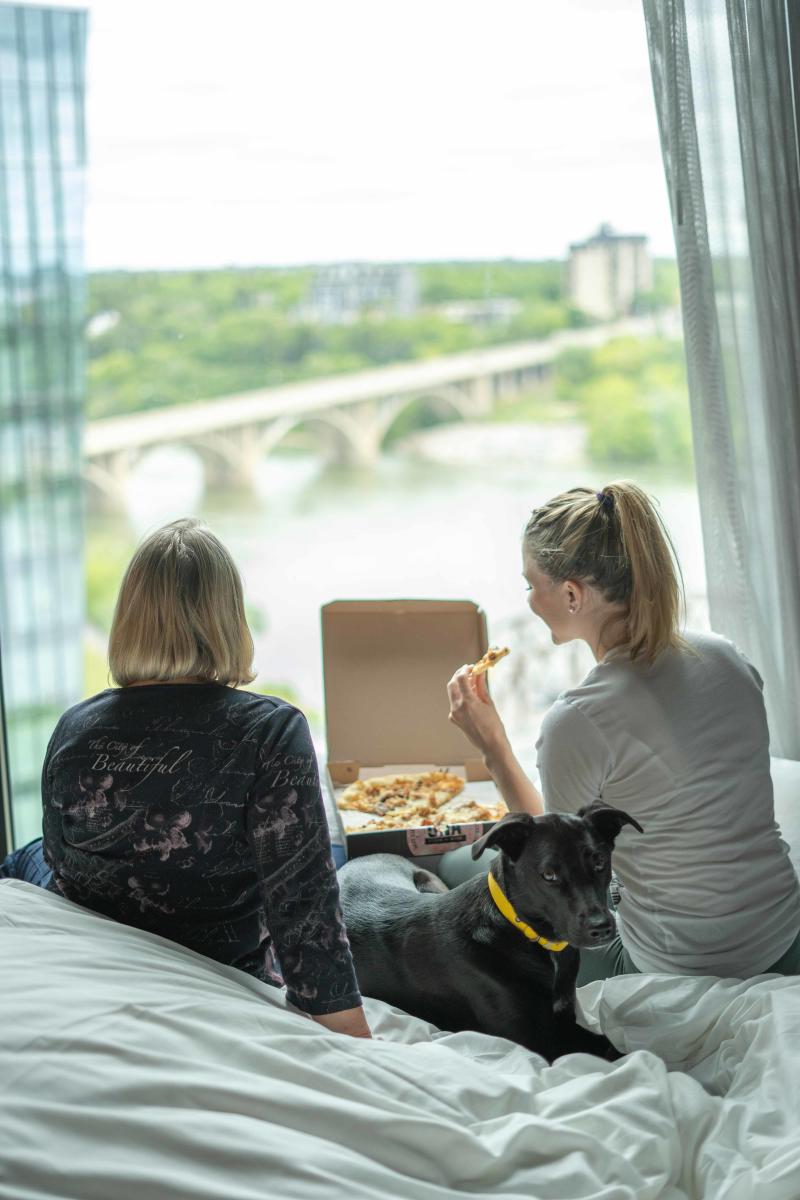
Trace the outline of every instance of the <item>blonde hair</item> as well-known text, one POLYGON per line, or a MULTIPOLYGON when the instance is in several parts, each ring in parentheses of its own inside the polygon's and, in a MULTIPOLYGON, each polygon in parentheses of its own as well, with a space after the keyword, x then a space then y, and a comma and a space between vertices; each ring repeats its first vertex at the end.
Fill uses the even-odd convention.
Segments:
POLYGON ((109 640, 109 666, 114 681, 121 686, 144 680, 166 681, 186 677, 233 685, 252 682, 253 640, 246 620, 240 575, 227 549, 207 527, 195 519, 181 519, 161 527, 142 542, 127 567, 116 603, 109 640))
POLYGON ((682 578, 673 545, 661 518, 647 494, 631 481, 617 481, 604 486, 599 493, 584 487, 569 489, 533 511, 524 533, 524 549, 542 572, 557 583, 570 579, 583 581, 598 589, 607 601, 625 606, 626 637, 623 646, 631 660, 651 664, 667 647, 686 647, 679 630, 685 603, 682 578))

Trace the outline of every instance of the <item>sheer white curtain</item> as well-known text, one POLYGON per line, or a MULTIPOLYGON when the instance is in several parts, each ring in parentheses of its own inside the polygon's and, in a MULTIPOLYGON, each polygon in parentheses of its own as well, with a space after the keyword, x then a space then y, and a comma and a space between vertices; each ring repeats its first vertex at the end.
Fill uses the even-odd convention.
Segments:
POLYGON ((653 82, 679 264, 697 476, 703 527, 712 627, 738 643, 764 676, 773 753, 800 760, 800 192, 789 30, 793 32, 783 0, 644 0, 653 82))

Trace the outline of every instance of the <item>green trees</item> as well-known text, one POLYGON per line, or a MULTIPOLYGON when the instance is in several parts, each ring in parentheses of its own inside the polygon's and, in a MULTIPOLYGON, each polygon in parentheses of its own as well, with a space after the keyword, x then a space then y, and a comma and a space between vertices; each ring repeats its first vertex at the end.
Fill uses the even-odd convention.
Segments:
POLYGON ((416 268, 421 307, 410 317, 379 311, 365 312, 351 324, 327 325, 311 321, 307 308, 313 269, 303 268, 146 273, 112 272, 91 276, 89 293, 89 363, 87 412, 90 419, 215 397, 305 379, 462 351, 495 343, 543 337, 558 329, 586 322, 563 300, 564 264, 557 262, 419 264, 416 268), (498 296, 514 301, 508 315, 489 324, 454 319, 445 305, 464 301, 479 302, 498 296))
POLYGON ((595 461, 608 464, 653 463, 667 467, 690 468, 692 461, 690 416, 683 353, 680 342, 660 338, 638 339, 617 339, 594 351, 572 350, 564 352, 555 362, 555 392, 561 399, 575 401, 588 429, 589 453, 595 461))
MULTIPOLYGON (((113 272, 90 277, 89 419, 222 396, 294 381, 452 353, 504 342, 542 338, 557 330, 587 324, 587 318, 567 304, 564 263, 503 261, 490 263, 428 263, 415 266, 421 305, 412 316, 400 316, 388 310, 366 312, 350 323, 322 324, 309 319, 308 300, 313 269, 303 268, 146 273, 113 272), (480 315, 481 304, 498 297, 514 302, 490 315, 480 315), (447 305, 463 305, 460 317, 447 305)), ((564 351, 555 364, 553 388, 557 399, 573 401, 563 412, 588 424, 590 454, 598 461, 622 464, 648 462, 683 468, 691 463, 691 438, 681 344, 654 337, 646 340, 620 339, 594 351, 564 351)), ((677 269, 673 262, 656 263, 654 291, 640 300, 643 311, 677 303, 677 269)), ((431 420, 431 413, 423 405, 405 415, 393 432, 396 437, 431 420)), ((537 396, 529 417, 541 408, 544 396, 537 396)), ((559 408, 549 401, 550 420, 559 408)))
POLYGON ((91 276, 89 292, 89 353, 87 413, 90 419, 255 389, 300 376, 299 366, 317 352, 319 339, 315 328, 294 315, 307 290, 310 272, 299 267, 290 271, 232 269, 198 272, 110 272, 91 276), (93 318, 101 318, 97 334, 92 335, 93 318))
POLYGON ((453 301, 479 299, 494 296, 508 297, 524 301, 563 302, 565 264, 557 260, 534 262, 509 261, 494 262, 462 262, 428 263, 418 265, 421 299, 423 304, 436 304, 453 301))

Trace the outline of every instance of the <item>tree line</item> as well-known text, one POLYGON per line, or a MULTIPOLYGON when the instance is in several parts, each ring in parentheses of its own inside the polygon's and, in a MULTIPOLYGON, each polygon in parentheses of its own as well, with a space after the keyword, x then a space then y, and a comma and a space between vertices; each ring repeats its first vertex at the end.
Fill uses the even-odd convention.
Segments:
MULTIPOLYGON (((342 324, 324 324, 308 312, 315 272, 309 267, 160 272, 102 272, 89 277, 87 417, 93 419, 189 402, 402 361, 430 358, 505 342, 545 337, 558 330, 590 324, 588 317, 568 303, 564 262, 501 261, 408 264, 416 274, 419 307, 408 316, 375 305, 342 324), (477 318, 481 306, 498 297, 513 301, 497 319, 455 319, 449 305, 471 305, 477 318)), ((592 351, 566 351, 554 364, 553 391, 565 414, 576 407, 588 427, 590 450, 596 461, 660 463, 685 466, 692 457, 681 344, 660 339, 626 340, 592 351)), ((637 297, 637 311, 652 311, 677 305, 677 271, 674 262, 657 260, 653 292, 637 297)), ((422 410, 405 418, 403 433, 430 418, 422 410)))

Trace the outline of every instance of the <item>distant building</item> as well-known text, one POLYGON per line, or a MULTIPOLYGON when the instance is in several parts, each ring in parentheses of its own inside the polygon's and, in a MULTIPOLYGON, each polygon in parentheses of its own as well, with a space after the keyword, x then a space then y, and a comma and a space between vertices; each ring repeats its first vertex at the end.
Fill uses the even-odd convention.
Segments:
POLYGON ((83 200, 85 153, 84 120, 84 67, 87 20, 85 11, 0 4, 0 130, 0 284, 3 330, 0 346, 0 639, 3 696, 0 711, 6 726, 13 837, 20 844, 41 833, 41 771, 46 745, 60 714, 80 698, 83 687, 82 643, 84 615, 81 449, 84 397, 84 341, 83 200))
POLYGON ((448 320, 454 323, 470 324, 476 327, 490 327, 506 324, 522 311, 522 303, 518 299, 510 297, 491 297, 486 299, 457 301, 439 305, 436 310, 448 320))
POLYGON ((584 242, 570 245, 568 270, 568 293, 571 304, 589 315, 602 319, 609 319, 629 313, 636 295, 652 290, 653 284, 653 268, 646 237, 642 235, 624 235, 615 233, 609 225, 603 223, 595 235, 584 242))
POLYGON ((419 290, 416 271, 412 266, 397 264, 339 263, 319 268, 314 273, 308 299, 302 309, 302 315, 307 319, 323 324, 349 324, 369 312, 405 316, 413 315, 419 305, 419 290))

